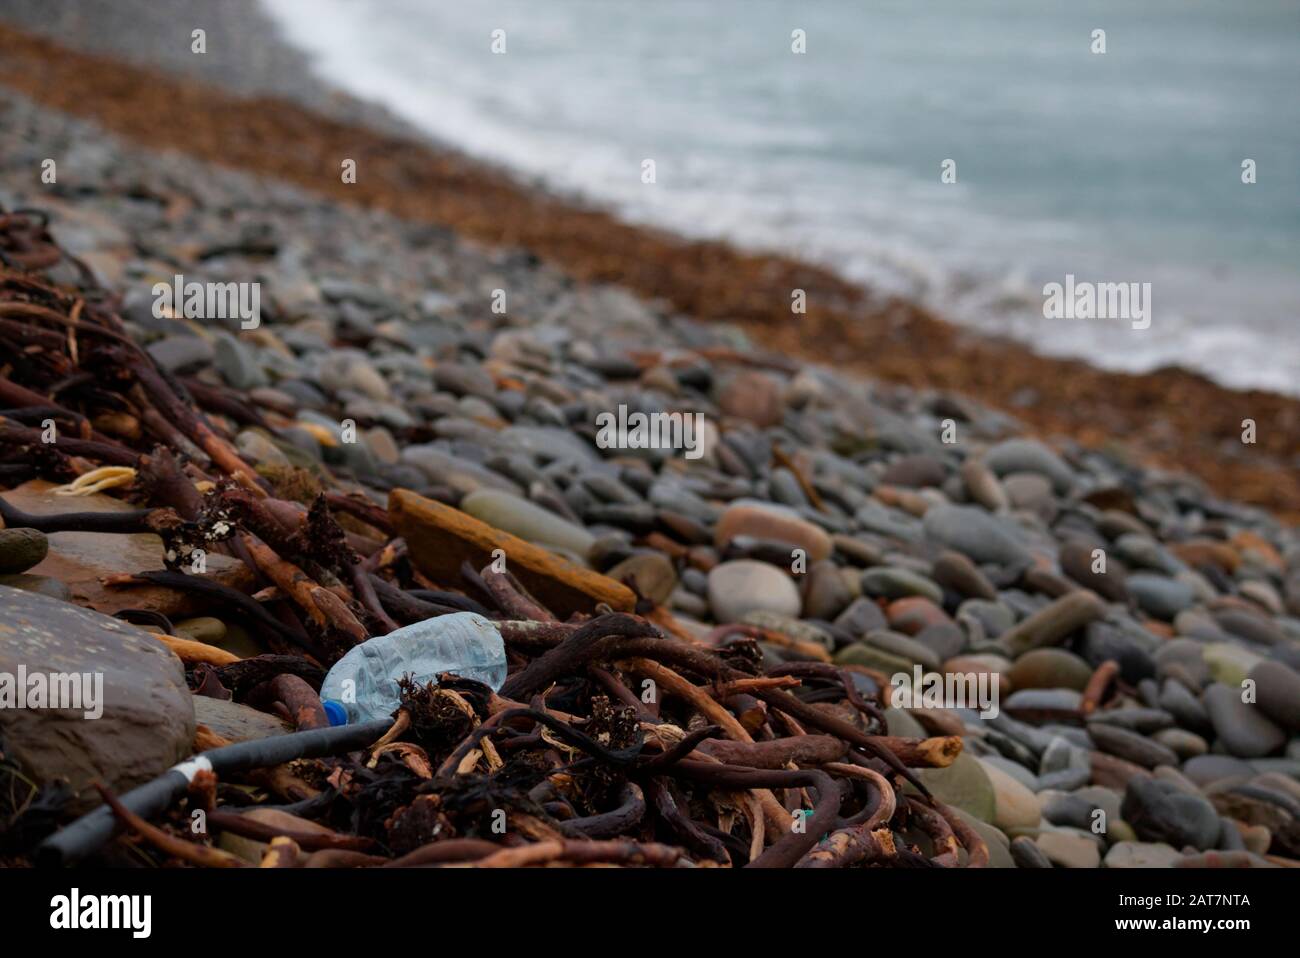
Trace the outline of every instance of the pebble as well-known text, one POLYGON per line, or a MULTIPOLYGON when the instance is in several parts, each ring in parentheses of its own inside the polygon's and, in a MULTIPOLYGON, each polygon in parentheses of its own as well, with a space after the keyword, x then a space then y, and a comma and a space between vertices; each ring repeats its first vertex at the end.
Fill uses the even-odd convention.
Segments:
POLYGON ((1160 619, 1171 621, 1181 612, 1191 607, 1195 600, 1195 593, 1190 585, 1182 581, 1148 573, 1135 573, 1127 577, 1125 584, 1128 592, 1143 610, 1160 619))
POLYGON ((999 642, 1015 656, 1037 647, 1059 643, 1068 636, 1105 614, 1105 606, 1098 596, 1085 590, 1079 590, 1061 597, 1017 624, 999 638, 999 642))
POLYGON ((1041 688, 1045 689, 1062 688, 1082 691, 1091 677, 1093 670, 1082 658, 1065 650, 1053 648, 1032 649, 1017 658, 1010 672, 1010 678, 1015 689, 1041 688))
POLYGON ((1009 501, 1003 488, 995 473, 984 463, 977 459, 969 459, 962 465, 959 473, 968 493, 973 500, 991 512, 1001 512, 1009 509, 1009 501))
POLYGON ((175 635, 210 644, 219 644, 225 639, 227 632, 227 625, 222 621, 214 617, 203 616, 191 618, 175 622, 173 631, 175 635))
POLYGON ((866 570, 861 576, 861 589, 867 595, 895 599, 908 596, 919 596, 927 598, 937 603, 943 600, 943 590, 934 582, 926 577, 902 568, 883 567, 866 570))
POLYGON ((943 462, 929 455, 919 454, 901 456, 891 462, 880 476, 882 484, 909 487, 936 487, 942 485, 947 477, 947 468, 943 462))
POLYGON ((766 611, 797 617, 801 610, 801 601, 798 589, 788 575, 781 570, 766 563, 745 559, 719 563, 708 574, 708 599, 716 621, 720 623, 738 622, 752 611, 766 611))
POLYGON ((1209 744, 1199 735, 1181 728, 1167 728, 1156 732, 1151 736, 1152 740, 1171 750, 1181 759, 1186 759, 1205 754, 1209 749, 1209 744))
POLYGON ((196 694, 193 698, 195 722, 231 742, 261 739, 294 732, 293 726, 271 714, 234 702, 196 694))
POLYGON ((828 560, 813 564, 803 583, 803 601, 804 613, 811 618, 831 621, 844 612, 857 596, 858 592, 836 564, 828 560))
POLYGON ((1177 755, 1172 749, 1137 733, 1121 727, 1099 723, 1090 723, 1088 731, 1098 749, 1147 768, 1154 768, 1161 765, 1177 766, 1179 760, 1177 755))
POLYGON ((829 558, 833 548, 830 536, 825 531, 802 519, 791 509, 774 504, 743 501, 731 504, 722 514, 715 527, 715 546, 722 551, 736 536, 750 536, 781 542, 805 551, 808 562, 815 562, 829 558))
POLYGON ((1278 750, 1286 743, 1286 733, 1267 718, 1261 706, 1242 702, 1242 689, 1215 682, 1203 692, 1203 701, 1218 740, 1230 755, 1243 758, 1258 758, 1278 750))
POLYGON ((1017 867, 1028 869, 1050 869, 1054 866, 1052 861, 1041 847, 1033 839, 1026 836, 1020 836, 1010 842, 1010 853, 1017 867))
POLYGON ((557 517, 553 513, 519 497, 498 490, 485 488, 472 491, 461 500, 460 508, 470 515, 497 528, 539 545, 585 558, 596 538, 580 526, 557 517))
POLYGON ((975 562, 1008 565, 1028 564, 1030 556, 1028 551, 1018 535, 1011 531, 1014 527, 980 509, 966 506, 939 505, 926 512, 923 522, 926 535, 931 539, 963 554, 975 562))
POLYGON ((1199 850, 1214 848, 1220 832, 1219 817, 1212 804, 1203 796, 1187 793, 1170 782, 1136 777, 1129 782, 1121 809, 1123 817, 1144 841, 1167 843, 1177 849, 1189 845, 1199 850))
POLYGON ((1294 734, 1300 731, 1300 673, 1282 663, 1273 661, 1262 661, 1251 669, 1248 677, 1255 683, 1257 700, 1260 707, 1271 720, 1294 734))
POLYGON ((1010 473, 1028 472, 1040 474, 1050 480, 1058 493, 1068 493, 1075 483, 1074 472, 1058 455, 1040 442, 1030 439, 1009 439, 993 446, 984 453, 984 463, 997 475, 1004 477, 1010 473))
POLYGON ((48 553, 49 542, 45 534, 36 529, 17 527, 19 528, 0 528, 0 575, 14 575, 26 572, 43 561, 48 553))
POLYGON ((1098 868, 1101 863, 1101 850, 1098 842, 1091 838, 1058 831, 1043 831, 1034 839, 1038 847, 1053 865, 1066 868, 1098 868))

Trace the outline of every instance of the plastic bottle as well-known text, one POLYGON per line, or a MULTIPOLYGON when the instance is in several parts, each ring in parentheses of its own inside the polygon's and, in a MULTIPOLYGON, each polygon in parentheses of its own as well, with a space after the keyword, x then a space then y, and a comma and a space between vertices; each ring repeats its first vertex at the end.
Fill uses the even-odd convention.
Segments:
POLYGON ((435 680, 438 673, 449 672, 488 684, 494 691, 500 688, 508 672, 503 638, 494 623, 473 612, 459 612, 425 620, 367 641, 349 650, 327 674, 319 694, 332 724, 339 725, 389 717, 400 705, 398 680, 409 673, 419 683, 435 680))

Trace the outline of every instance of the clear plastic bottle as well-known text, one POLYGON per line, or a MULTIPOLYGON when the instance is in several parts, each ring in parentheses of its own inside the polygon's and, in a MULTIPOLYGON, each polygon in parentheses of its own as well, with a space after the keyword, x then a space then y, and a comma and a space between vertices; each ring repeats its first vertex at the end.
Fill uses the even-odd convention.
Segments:
POLYGON ((496 691, 506 679, 507 665, 504 642, 498 628, 489 620, 473 612, 460 612, 428 619, 371 639, 349 650, 328 672, 319 694, 333 725, 388 718, 400 705, 398 679, 410 673, 420 683, 435 680, 438 673, 449 672, 487 684, 496 691))

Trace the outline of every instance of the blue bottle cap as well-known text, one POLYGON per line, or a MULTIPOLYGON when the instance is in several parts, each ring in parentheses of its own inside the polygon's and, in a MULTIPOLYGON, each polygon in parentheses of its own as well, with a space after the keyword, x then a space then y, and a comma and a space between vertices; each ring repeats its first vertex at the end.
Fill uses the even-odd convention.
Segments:
POLYGON ((331 726, 340 726, 348 724, 347 712, 342 703, 335 700, 323 700, 322 704, 331 726))

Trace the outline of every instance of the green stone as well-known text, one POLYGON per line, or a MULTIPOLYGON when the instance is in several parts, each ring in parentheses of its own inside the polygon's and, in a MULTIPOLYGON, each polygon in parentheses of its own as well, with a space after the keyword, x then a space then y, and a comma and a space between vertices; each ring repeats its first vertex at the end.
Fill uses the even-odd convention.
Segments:
POLYGON ((991 825, 995 819, 996 799, 993 786, 983 767, 975 757, 963 752, 949 767, 940 769, 914 769, 917 777, 935 797, 944 803, 966 811, 982 821, 991 825))

